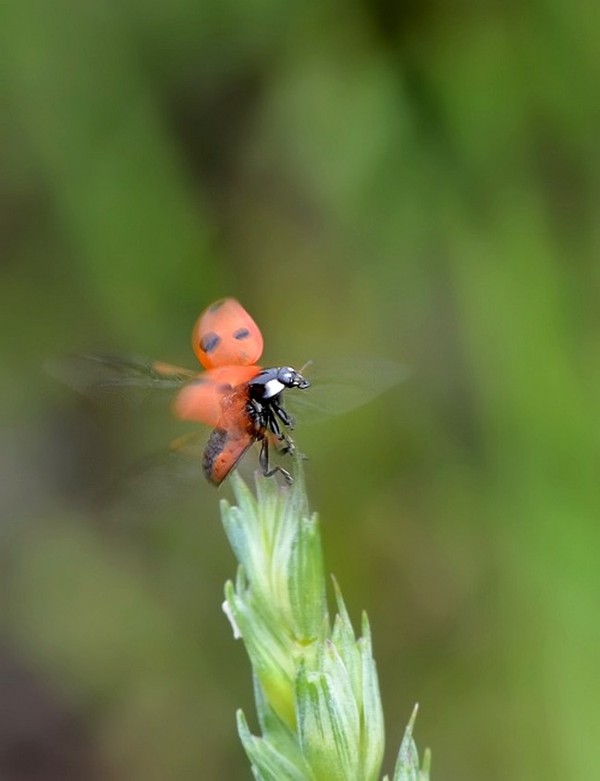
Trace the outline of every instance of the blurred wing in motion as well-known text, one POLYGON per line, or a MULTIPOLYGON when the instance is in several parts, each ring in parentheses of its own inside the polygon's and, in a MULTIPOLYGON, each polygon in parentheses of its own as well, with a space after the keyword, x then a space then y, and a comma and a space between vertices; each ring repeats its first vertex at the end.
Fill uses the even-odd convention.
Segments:
POLYGON ((166 449, 137 461, 113 479, 98 493, 97 508, 110 515, 141 516, 144 508, 155 510, 175 500, 190 488, 197 487, 202 480, 203 465, 209 456, 211 467, 203 470, 211 482, 220 483, 254 441, 243 425, 247 394, 238 390, 260 371, 260 367, 243 365, 216 368, 197 373, 168 364, 141 359, 89 354, 65 356, 54 360, 45 366, 52 375, 96 402, 103 402, 111 406, 156 399, 168 402, 173 407, 166 417, 205 424, 218 431, 212 433, 203 430, 179 437, 166 449), (212 448, 206 457, 207 441, 212 443, 212 448))
POLYGON ((202 470, 202 456, 206 443, 206 431, 199 431, 178 438, 165 448, 139 459, 121 471, 116 471, 107 482, 99 487, 95 497, 94 509, 105 523, 132 528, 146 523, 148 518, 168 513, 171 508, 178 508, 199 490, 202 490, 203 481, 202 470))
POLYGON ((300 418, 302 423, 318 422, 329 416, 347 413, 369 402, 407 379, 411 372, 407 366, 385 359, 366 359, 347 361, 333 359, 329 361, 310 362, 303 373, 311 382, 311 386, 306 392, 286 394, 285 403, 292 413, 300 418))
POLYGON ((46 363, 46 370, 53 376, 79 392, 92 398, 99 400, 114 396, 128 398, 132 389, 141 389, 143 397, 146 391, 161 391, 171 396, 184 385, 199 375, 195 372, 165 363, 139 358, 127 358, 104 355, 67 355, 52 359, 46 363))

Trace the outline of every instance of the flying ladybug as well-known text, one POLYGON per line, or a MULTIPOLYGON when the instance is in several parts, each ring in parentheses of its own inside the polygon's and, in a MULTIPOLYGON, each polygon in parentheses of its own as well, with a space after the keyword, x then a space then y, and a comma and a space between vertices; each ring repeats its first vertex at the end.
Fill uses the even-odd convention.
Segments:
MULTIPOLYGON (((312 385, 300 371, 288 366, 264 368, 257 364, 263 352, 263 337, 256 323, 235 298, 223 298, 208 306, 197 320, 192 330, 192 347, 204 370, 200 373, 161 362, 96 355, 71 356, 48 364, 50 372, 80 391, 94 396, 107 390, 136 387, 175 394, 172 405, 175 416, 182 420, 203 423, 213 428, 202 454, 202 470, 208 481, 217 487, 222 483, 254 443, 260 444, 259 463, 264 476, 279 474, 288 482, 293 482, 290 472, 281 466, 271 464, 270 455, 272 449, 282 454, 294 454, 295 446, 290 434, 296 422, 283 405, 284 392, 288 389, 306 390, 312 385)), ((405 378, 407 373, 403 366, 384 360, 371 361, 363 356, 360 361, 361 371, 357 372, 355 358, 349 366, 328 359, 329 381, 322 377, 309 394, 297 400, 313 420, 342 413, 360 406, 405 378)), ((172 449, 176 452, 185 451, 180 445, 196 438, 192 435, 180 439, 172 449)))
POLYGON ((283 407, 283 392, 287 389, 296 388, 305 390, 311 383, 292 367, 261 368, 257 363, 263 351, 263 339, 258 326, 238 301, 232 298, 223 298, 210 305, 199 317, 192 330, 192 346, 205 371, 189 382, 181 390, 174 401, 174 412, 181 419, 209 424, 213 429, 203 453, 202 466, 205 477, 214 485, 219 486, 255 441, 260 443, 259 463, 265 477, 280 473, 288 482, 292 482, 291 474, 281 466, 270 466, 269 448, 272 443, 279 452, 293 454, 295 447, 287 431, 293 428, 294 420, 283 407))
MULTIPOLYGON (((167 391, 175 395, 172 406, 175 416, 182 420, 198 422, 211 426, 213 430, 203 451, 202 470, 208 481, 217 487, 221 484, 255 442, 260 444, 259 463, 264 476, 280 473, 287 482, 292 483, 291 472, 278 465, 272 465, 270 459, 271 447, 284 454, 294 454, 295 446, 289 432, 294 426, 294 419, 283 406, 283 394, 286 389, 307 389, 311 382, 290 366, 263 368, 257 364, 263 351, 263 337, 256 323, 235 298, 223 298, 209 305, 196 321, 192 331, 192 347, 204 370, 199 373, 161 362, 96 355, 71 356, 49 364, 50 371, 80 391, 93 395, 111 388, 136 387, 167 391)), ((177 442, 186 442, 192 437, 184 437, 177 442)))

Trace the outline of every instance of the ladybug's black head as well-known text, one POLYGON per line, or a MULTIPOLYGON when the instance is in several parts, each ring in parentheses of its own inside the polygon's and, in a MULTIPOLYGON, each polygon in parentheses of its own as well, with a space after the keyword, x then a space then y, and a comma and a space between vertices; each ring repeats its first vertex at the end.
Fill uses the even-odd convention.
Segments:
POLYGON ((294 369, 290 367, 281 367, 277 369, 277 375, 276 379, 288 388, 297 388, 304 389, 310 387, 310 382, 294 369))

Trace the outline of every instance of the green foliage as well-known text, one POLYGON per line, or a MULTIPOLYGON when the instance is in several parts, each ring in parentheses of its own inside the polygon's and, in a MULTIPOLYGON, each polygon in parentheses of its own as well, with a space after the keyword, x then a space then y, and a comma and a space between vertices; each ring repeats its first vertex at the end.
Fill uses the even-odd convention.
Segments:
MULTIPOLYGON (((412 736, 413 728, 419 706, 415 706, 409 723, 406 728, 399 752, 392 781, 429 781, 430 776, 431 754, 429 749, 426 750, 422 766, 419 763, 419 759, 416 745, 412 736)), ((388 781, 386 777, 383 781, 388 781)))
MULTIPOLYGON (((383 714, 367 616, 363 615, 362 636, 356 639, 339 586, 334 582, 337 612, 331 624, 326 605, 322 555, 317 516, 309 514, 301 467, 297 464, 294 487, 280 487, 275 480, 257 475, 257 499, 235 472, 231 478, 238 506, 222 502, 223 525, 240 565, 235 585, 231 582, 226 583, 224 608, 236 636, 244 641, 254 673, 256 706, 263 737, 252 736, 243 713, 238 712, 238 730, 256 778, 264 781, 378 781, 384 746, 383 714)), ((393 781, 429 781, 426 769, 420 770, 412 732, 416 708, 401 745, 393 781)))

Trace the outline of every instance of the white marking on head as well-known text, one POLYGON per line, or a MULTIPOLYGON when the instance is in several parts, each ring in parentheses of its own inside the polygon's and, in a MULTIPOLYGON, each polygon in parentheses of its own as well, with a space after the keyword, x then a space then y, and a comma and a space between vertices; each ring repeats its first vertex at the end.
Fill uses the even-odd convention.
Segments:
POLYGON ((273 379, 264 384, 264 398, 266 399, 271 398, 279 394, 286 386, 277 379, 273 379))

